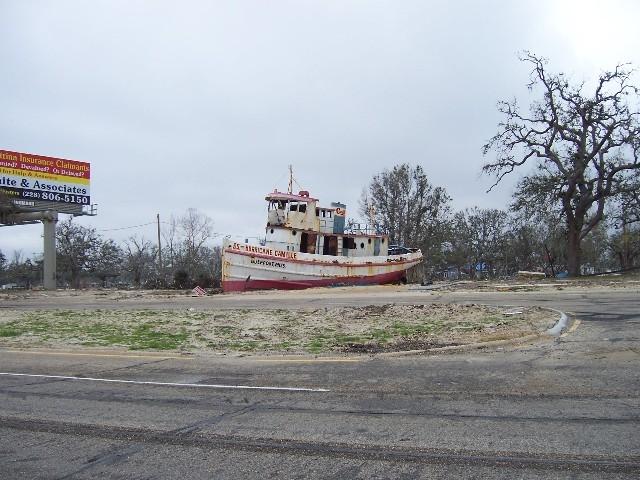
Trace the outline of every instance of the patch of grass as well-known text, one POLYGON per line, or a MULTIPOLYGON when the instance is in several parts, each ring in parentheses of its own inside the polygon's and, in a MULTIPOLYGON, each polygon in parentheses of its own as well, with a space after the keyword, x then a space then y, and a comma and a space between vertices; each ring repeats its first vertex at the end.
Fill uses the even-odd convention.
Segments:
POLYGON ((235 326, 219 325, 214 325, 213 330, 214 334, 219 336, 230 337, 238 335, 241 329, 235 326))
POLYGON ((371 340, 375 340, 379 343, 386 343, 390 341, 393 337, 392 333, 384 329, 373 329, 369 334, 371 340))
POLYGON ((303 347, 310 353, 320 353, 327 348, 327 342, 326 338, 322 337, 314 337, 303 347))
POLYGON ((506 316, 488 315, 490 316, 483 317, 478 321, 484 325, 491 324, 498 326, 511 324, 515 319, 516 321, 517 316, 506 316))
POLYGON ((392 336, 399 336, 406 337, 420 335, 437 333, 442 331, 446 328, 443 323, 435 321, 417 324, 410 324, 402 322, 395 322, 390 326, 392 336))
POLYGON ((19 329, 8 326, 4 325, 6 326, 0 326, 0 337, 15 337, 19 336, 23 334, 23 331, 19 330, 19 329))
POLYGON ((162 350, 168 350, 177 349, 183 346, 187 340, 187 333, 184 329, 178 333, 174 333, 158 330, 156 324, 152 323, 144 323, 130 328, 126 328, 119 326, 104 324, 94 324, 82 330, 78 336, 81 338, 89 337, 85 341, 92 342, 100 346, 110 346, 114 345, 123 346, 133 350, 145 350, 149 349, 162 350))
POLYGON ((36 337, 41 343, 51 340, 63 340, 76 339, 81 345, 102 346, 121 346, 134 350, 154 349, 161 350, 177 349, 183 346, 187 340, 187 333, 185 328, 175 334, 158 328, 160 324, 165 324, 164 319, 157 322, 143 322, 130 325, 105 321, 101 322, 88 323, 82 318, 87 316, 87 312, 65 311, 51 312, 48 320, 45 313, 39 312, 25 314, 22 319, 0 326, 0 337, 6 338, 27 335, 36 337))
POLYGON ((275 344, 271 346, 270 350, 277 351, 288 351, 297 347, 298 347, 298 342, 284 341, 283 342, 275 344))
POLYGON ((145 324, 138 327, 132 331, 129 337, 129 348, 133 350, 153 349, 160 350, 170 350, 179 348, 187 341, 187 334, 184 330, 179 333, 172 333, 154 330, 154 325, 149 324, 145 324))
POLYGON ((9 337, 25 335, 37 335, 46 334, 50 329, 50 323, 36 319, 35 320, 15 321, 8 323, 0 327, 0 331, 5 331, 7 334, 4 335, 0 334, 0 337, 9 337), (11 335, 8 334, 11 331, 11 335))
POLYGON ((355 335, 348 335, 336 334, 334 338, 334 344, 341 345, 348 343, 362 343, 363 340, 361 336, 355 335))

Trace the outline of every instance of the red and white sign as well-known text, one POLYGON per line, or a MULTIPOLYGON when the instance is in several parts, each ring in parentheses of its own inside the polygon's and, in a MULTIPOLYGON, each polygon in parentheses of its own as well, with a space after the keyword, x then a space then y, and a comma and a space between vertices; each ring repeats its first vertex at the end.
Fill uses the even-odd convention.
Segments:
POLYGON ((196 286, 192 291, 195 297, 196 296, 200 297, 201 296, 206 296, 207 294, 205 290, 199 286, 196 286))

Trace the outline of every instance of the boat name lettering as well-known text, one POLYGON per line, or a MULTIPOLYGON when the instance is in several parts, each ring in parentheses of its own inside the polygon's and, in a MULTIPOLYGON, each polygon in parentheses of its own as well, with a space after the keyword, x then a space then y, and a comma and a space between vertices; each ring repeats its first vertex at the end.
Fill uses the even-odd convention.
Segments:
POLYGON ((276 250, 269 248, 265 247, 246 244, 233 243, 232 247, 233 249, 247 252, 272 256, 289 259, 297 259, 297 252, 284 251, 276 250))
POLYGON ((250 263, 258 265, 262 265, 267 266, 281 268, 286 268, 286 265, 283 263, 265 260, 253 258, 251 258, 250 263))

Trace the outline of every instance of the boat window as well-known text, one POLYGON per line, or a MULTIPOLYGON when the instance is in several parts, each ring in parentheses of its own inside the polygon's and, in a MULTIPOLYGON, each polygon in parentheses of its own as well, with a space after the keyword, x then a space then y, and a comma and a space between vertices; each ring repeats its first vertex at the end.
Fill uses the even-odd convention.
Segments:
POLYGON ((346 249, 356 249, 356 246, 355 239, 350 237, 344 237, 343 240, 343 248, 346 249))
POLYGON ((297 233, 297 231, 296 230, 292 230, 292 234, 294 237, 297 233))
POLYGON ((274 229, 271 229, 270 232, 272 234, 274 234, 274 229))
POLYGON ((320 209, 318 208, 316 208, 316 215, 317 217, 320 216, 320 209))
POLYGON ((291 203, 290 206, 289 210, 292 211, 297 211, 298 209, 298 204, 294 203, 291 203))
POLYGON ((364 242, 361 242, 360 247, 362 249, 364 249, 364 242))
POLYGON ((301 203, 298 208, 298 211, 302 213, 305 213, 306 211, 306 207, 307 207, 306 203, 301 203))
POLYGON ((300 252, 305 253, 315 254, 316 252, 317 234, 309 233, 305 232, 301 232, 300 247, 300 252))
POLYGON ((329 209, 327 212, 327 217, 330 218, 332 217, 332 213, 329 209))
POLYGON ((385 240, 383 237, 381 241, 384 245, 385 242, 385 240))
POLYGON ((368 244, 371 244, 372 241, 370 237, 368 240, 368 244))

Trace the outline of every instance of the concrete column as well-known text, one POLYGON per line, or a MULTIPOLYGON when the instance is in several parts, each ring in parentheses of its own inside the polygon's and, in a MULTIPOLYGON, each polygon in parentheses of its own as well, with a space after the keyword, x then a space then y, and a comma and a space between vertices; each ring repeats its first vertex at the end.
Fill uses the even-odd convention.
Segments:
POLYGON ((50 212, 50 215, 44 215, 42 219, 44 230, 44 258, 43 265, 44 271, 43 284, 44 290, 55 290, 57 285, 56 284, 56 245, 55 230, 58 217, 56 212, 50 212))

